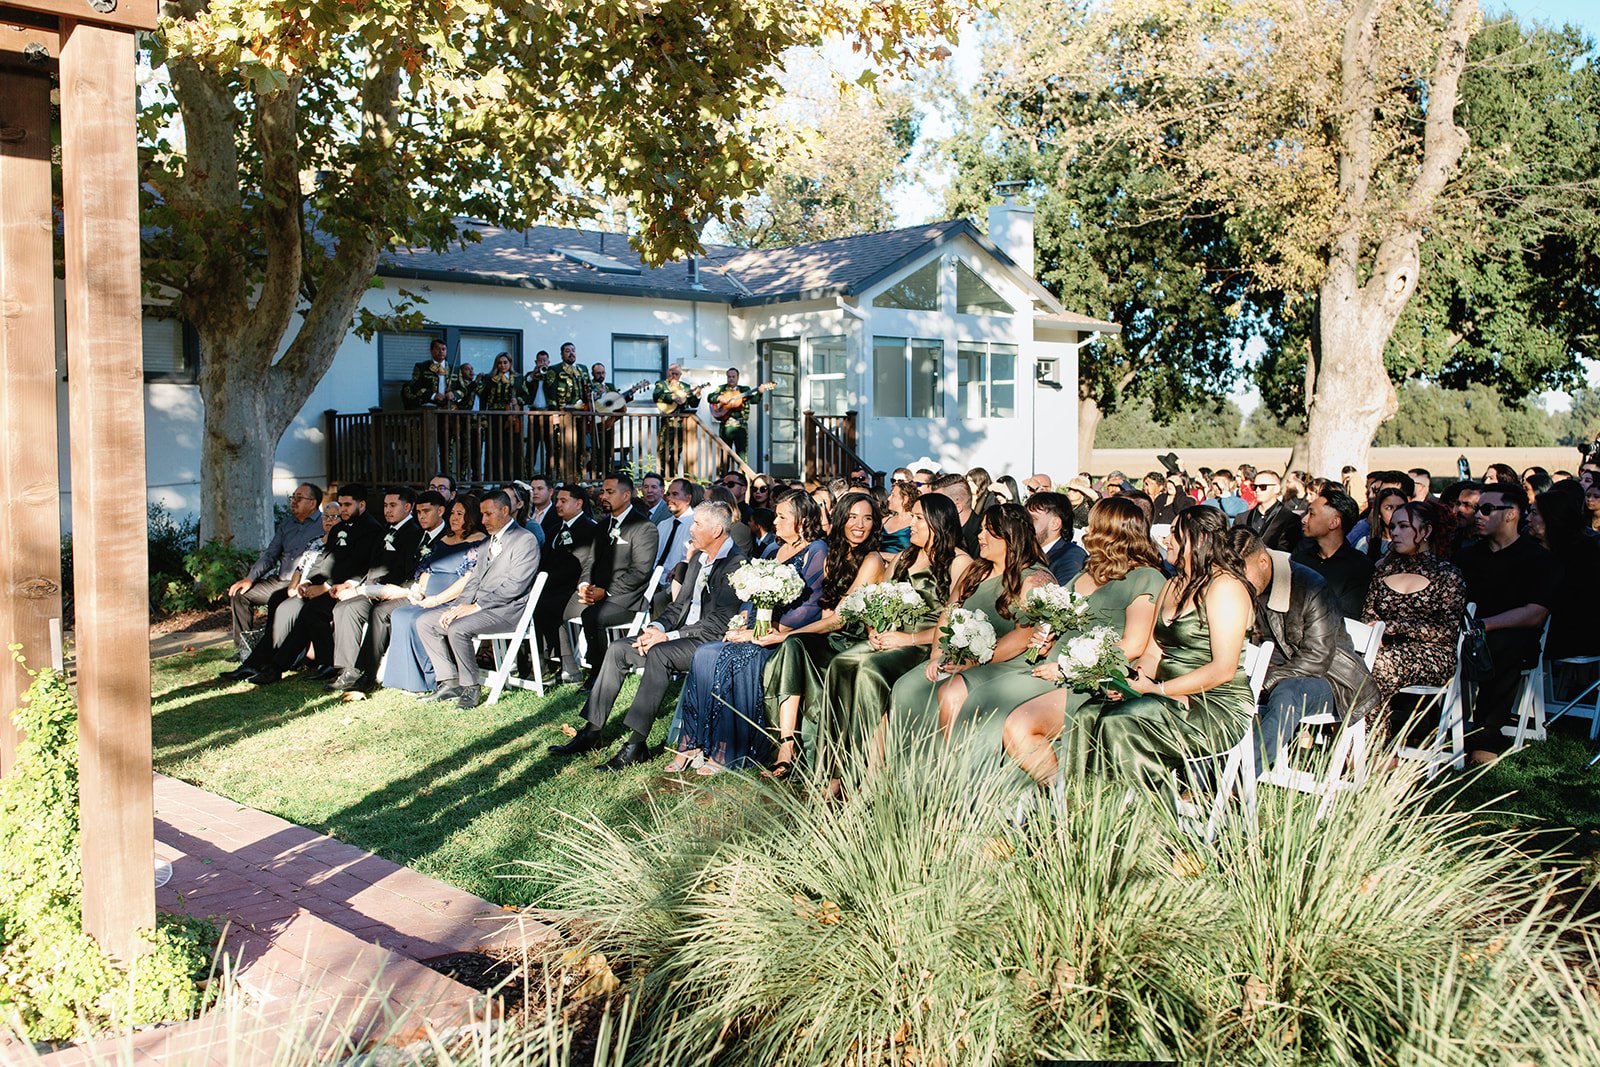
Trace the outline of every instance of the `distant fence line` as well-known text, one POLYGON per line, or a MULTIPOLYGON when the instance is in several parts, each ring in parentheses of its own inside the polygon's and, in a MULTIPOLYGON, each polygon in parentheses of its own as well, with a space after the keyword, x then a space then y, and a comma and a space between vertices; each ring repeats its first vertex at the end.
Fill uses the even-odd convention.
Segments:
MULTIPOLYGON (((1453 480, 1457 474, 1459 456, 1466 456, 1473 476, 1479 478, 1491 463, 1504 462, 1520 471, 1529 466, 1541 466, 1551 471, 1563 469, 1576 472, 1581 456, 1575 447, 1534 448, 1496 447, 1442 448, 1381 447, 1370 450, 1369 467, 1375 470, 1427 469, 1436 478, 1453 480)), ((1265 470, 1283 471, 1291 452, 1290 448, 1199 448, 1195 449, 1095 449, 1090 473, 1101 477, 1116 469, 1136 480, 1146 472, 1163 470, 1157 455, 1175 451, 1181 468, 1196 476, 1200 468, 1235 468, 1244 462, 1265 470)), ((1066 477, 1075 472, 1045 471, 1053 477, 1066 477)), ((1337 476, 1339 471, 1313 472, 1313 475, 1337 476)))

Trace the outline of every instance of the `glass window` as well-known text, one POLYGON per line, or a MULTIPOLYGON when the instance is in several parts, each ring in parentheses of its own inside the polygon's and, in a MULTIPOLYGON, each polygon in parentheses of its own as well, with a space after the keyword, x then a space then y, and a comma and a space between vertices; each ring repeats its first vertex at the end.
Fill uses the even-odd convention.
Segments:
POLYGON ((936 258, 879 294, 872 302, 875 307, 935 311, 939 308, 939 266, 941 261, 936 258))
POLYGON ((906 387, 906 337, 874 337, 874 415, 880 417, 904 417, 907 412, 906 387))
POLYGON ((958 344, 958 418, 991 418, 1014 417, 1016 413, 1016 374, 1018 347, 1010 344, 963 341, 958 344))
POLYGON ((911 346, 912 380, 910 411, 912 416, 926 418, 943 418, 944 412, 942 378, 943 360, 943 342, 939 340, 912 340, 911 346))
POLYGON ((143 371, 146 381, 192 382, 196 380, 198 357, 198 341, 193 331, 181 319, 144 317, 141 322, 143 371))
POLYGON ((956 260, 956 308, 958 313, 968 314, 1013 315, 1014 309, 995 290, 964 262, 956 260))
POLYGON ((641 381, 657 381, 665 377, 668 355, 668 341, 666 337, 652 336, 618 335, 612 335, 612 360, 611 377, 614 389, 623 390, 641 381))
POLYGON ((844 415, 848 409, 846 340, 841 336, 813 338, 809 340, 809 364, 807 376, 807 408, 818 415, 844 415))
MULTIPOLYGON (((478 374, 486 376, 491 375, 498 356, 504 354, 511 358, 513 373, 520 373, 520 337, 516 335, 471 331, 461 331, 453 362, 458 367, 462 364, 470 364, 478 374)), ((420 358, 428 358, 425 352, 420 358)))

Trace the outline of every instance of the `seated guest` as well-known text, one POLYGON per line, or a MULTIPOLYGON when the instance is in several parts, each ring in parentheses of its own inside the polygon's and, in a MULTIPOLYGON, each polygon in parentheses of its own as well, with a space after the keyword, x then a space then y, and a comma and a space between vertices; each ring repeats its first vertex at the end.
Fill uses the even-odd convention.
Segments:
POLYGON ((933 483, 933 491, 945 496, 956 505, 958 518, 961 525, 961 539, 962 547, 969 557, 976 558, 978 554, 978 540, 982 525, 982 514, 973 510, 970 486, 964 476, 957 474, 948 474, 936 478, 933 483))
POLYGON ((1476 624, 1483 626, 1494 667, 1493 677, 1479 683, 1467 744, 1473 763, 1489 763, 1512 744, 1501 729, 1509 724, 1522 673, 1537 660, 1541 631, 1552 605, 1557 604, 1562 580, 1554 557, 1530 538, 1520 535, 1520 524, 1528 505, 1514 471, 1512 481, 1487 484, 1480 494, 1478 525, 1481 540, 1463 551, 1456 562, 1465 577, 1468 600, 1477 605, 1476 624))
MULTIPOLYGON (((557 672, 561 656, 561 631, 566 620, 578 615, 584 605, 577 598, 578 589, 590 581, 599 529, 588 514, 588 492, 582 485, 564 482, 555 495, 554 513, 557 521, 548 527, 541 567, 547 576, 533 620, 542 662, 549 661, 554 665, 544 673, 557 672)), ((560 680, 572 683, 582 683, 575 667, 560 680)))
POLYGON ((1181 492, 1181 487, 1176 479, 1170 480, 1162 472, 1150 471, 1145 476, 1142 483, 1144 491, 1151 499, 1153 504, 1152 525, 1170 525, 1178 512, 1192 506, 1193 502, 1181 492))
POLYGON ((1402 490, 1395 488, 1385 488, 1377 491, 1373 508, 1374 524, 1371 528, 1364 546, 1358 543, 1356 547, 1375 562, 1383 557, 1389 550, 1388 539, 1390 522, 1396 509, 1408 501, 1402 490))
POLYGON ((811 491, 810 495, 817 507, 821 516, 825 534, 829 532, 828 524, 831 520, 831 515, 836 505, 839 494, 833 485, 820 485, 811 491))
POLYGON ((1600 533, 1600 484, 1592 483, 1584 489, 1585 498, 1585 522, 1589 533, 1600 533))
POLYGON ((645 513, 647 519, 653 524, 659 524, 662 520, 670 517, 670 512, 665 501, 665 481, 659 473, 651 472, 643 475, 639 483, 639 509, 645 513))
POLYGON ((1600 543, 1588 535, 1583 491, 1577 483, 1571 480, 1553 485, 1537 497, 1529 523, 1531 529, 1536 515, 1543 530, 1540 539, 1552 556, 1563 579, 1557 588, 1556 603, 1550 605, 1551 616, 1545 656, 1551 660, 1600 654, 1600 626, 1595 626, 1594 609, 1600 602, 1600 543))
MULTIPOLYGON (((604 524, 595 543, 588 583, 581 585, 566 606, 580 620, 588 658, 588 676, 585 684, 591 684, 607 644, 606 627, 628 624, 646 602, 647 587, 657 554, 657 531, 643 510, 633 506, 633 483, 626 473, 618 473, 605 478, 597 500, 604 514, 604 524)), ((567 630, 563 627, 561 635, 564 674, 576 674, 577 664, 570 651, 567 630)))
POLYGON ((1240 493, 1237 481, 1233 473, 1225 468, 1212 473, 1205 505, 1220 509, 1230 521, 1246 511, 1249 505, 1240 493))
POLYGON ((232 635, 236 648, 243 649, 243 634, 253 627, 254 608, 266 605, 275 593, 286 589, 299 557, 313 541, 321 540, 323 528, 318 514, 322 493, 319 487, 311 483, 302 483, 290 494, 288 514, 276 530, 272 539, 249 569, 245 577, 232 584, 227 591, 232 619, 232 635))
POLYGON ((1431 491, 1432 480, 1431 474, 1426 468, 1410 468, 1406 473, 1412 478, 1414 488, 1411 500, 1416 501, 1427 501, 1433 499, 1431 491))
POLYGON ((464 590, 470 572, 478 560, 480 544, 488 537, 482 525, 480 502, 475 495, 465 494, 455 498, 450 505, 445 531, 437 540, 419 567, 417 578, 408 592, 405 602, 396 607, 390 618, 391 636, 378 679, 382 686, 423 694, 430 694, 436 687, 432 666, 415 627, 416 620, 426 611, 453 602, 464 590))
POLYGON ((839 502, 829 538, 818 603, 821 611, 817 619, 784 632, 762 676, 767 722, 776 723, 778 746, 772 768, 762 775, 779 779, 789 777, 801 756, 801 709, 807 696, 819 690, 823 669, 834 654, 866 638, 865 630, 855 623, 846 625, 835 610, 846 595, 858 588, 888 579, 888 562, 878 549, 880 513, 872 495, 858 492, 845 495, 839 502))
POLYGON ((686 479, 674 479, 668 486, 664 500, 669 509, 669 517, 657 524, 658 551, 655 566, 661 568, 661 577, 658 587, 650 592, 649 611, 654 616, 662 613, 673 597, 672 584, 675 575, 681 571, 689 550, 689 533, 693 519, 692 502, 695 490, 686 479))
POLYGON ((910 512, 912 505, 921 494, 921 490, 911 481, 897 481, 893 483, 888 496, 886 512, 883 521, 879 548, 884 554, 892 556, 905 551, 909 544, 911 519, 910 512))
POLYGON ((937 623, 954 587, 974 562, 961 550, 962 536, 955 503, 946 494, 925 492, 914 505, 910 548, 896 558, 890 581, 912 584, 923 601, 923 610, 899 630, 881 632, 868 627, 865 639, 837 652, 828 661, 824 675, 807 691, 804 714, 816 724, 820 746, 827 746, 824 760, 834 780, 843 776, 846 753, 860 748, 880 732, 890 710, 892 686, 900 677, 924 664, 939 635, 937 623))
POLYGON ((1073 517, 1073 529, 1086 529, 1090 507, 1099 497, 1099 493, 1094 489, 1090 478, 1086 475, 1081 474, 1061 487, 1061 491, 1068 499, 1071 504, 1073 517))
POLYGON ((1399 689, 1412 685, 1443 686, 1449 682, 1457 667, 1457 642, 1465 612, 1466 588, 1461 572, 1445 558, 1454 528, 1447 511, 1430 501, 1413 501, 1395 510, 1390 521, 1390 550, 1378 564, 1361 618, 1366 623, 1382 622, 1385 627, 1379 653, 1372 672, 1381 709, 1389 707, 1399 689))
POLYGON ((1291 553, 1292 560, 1316 571, 1333 591, 1343 616, 1358 618, 1365 602, 1373 571, 1373 562, 1349 543, 1348 532, 1357 520, 1358 510, 1354 501, 1346 492, 1330 485, 1312 499, 1310 507, 1301 522, 1305 537, 1291 553))
MULTIPOLYGON (((1386 528, 1387 520, 1377 514, 1384 490, 1399 490, 1401 502, 1409 501, 1414 493, 1414 483, 1409 475, 1400 471, 1373 471, 1367 477, 1366 508, 1361 517, 1347 535, 1352 544, 1359 551, 1368 551, 1369 542, 1376 535, 1381 537, 1381 529, 1386 528)), ((1380 553, 1369 553, 1375 560, 1380 553)))
POLYGON ((474 638, 480 634, 513 630, 521 619, 539 569, 540 549, 534 536, 512 522, 513 512, 510 499, 503 491, 487 496, 479 507, 485 530, 489 535, 459 597, 450 606, 431 609, 420 616, 415 625, 436 677, 436 688, 427 699, 439 702, 452 701, 465 710, 477 706, 480 698, 474 638))
POLYGON ((635 638, 622 638, 611 642, 584 707, 586 725, 569 741, 549 746, 554 755, 580 754, 598 747, 601 734, 625 679, 634 667, 644 667, 641 682, 625 718, 630 737, 603 767, 617 772, 649 758, 647 735, 659 711, 671 674, 689 670, 697 647, 723 637, 740 601, 729 580, 732 573, 744 560, 732 541, 731 530, 737 524, 730 506, 713 500, 698 507, 690 531, 691 556, 680 590, 669 606, 635 638))
POLYGON ((1247 529, 1258 536, 1264 546, 1271 551, 1288 553, 1298 544, 1302 536, 1301 517, 1289 509, 1281 498, 1281 478, 1274 471, 1260 471, 1255 474, 1252 484, 1255 494, 1255 501, 1251 508, 1233 520, 1234 527, 1247 529))
POLYGON ((1250 588, 1226 537, 1227 519, 1219 507, 1195 507, 1180 513, 1172 527, 1177 575, 1166 583, 1157 601, 1153 635, 1128 682, 1140 697, 1120 700, 1097 694, 1083 710, 1093 724, 1089 765, 1096 772, 1141 783, 1152 789, 1171 789, 1173 771, 1182 769, 1185 758, 1223 752, 1236 744, 1251 717, 1254 699, 1242 662, 1243 647, 1254 615, 1250 588))
MULTIPOLYGON (((1150 527, 1142 511, 1125 498, 1107 498, 1092 506, 1084 543, 1089 558, 1083 571, 1069 584, 1072 589, 1088 599, 1094 626, 1112 626, 1122 635, 1120 645, 1131 663, 1141 657, 1154 629, 1156 599, 1165 581, 1159 556, 1150 538, 1150 527)), ((983 707, 1012 708, 1005 720, 1002 738, 1007 753, 1040 784, 1050 784, 1059 768, 1053 742, 1060 736, 1067 772, 1081 775, 1086 769, 1091 731, 1082 729, 1081 712, 1090 695, 1060 686, 1062 674, 1054 656, 1034 665, 1008 660, 1011 668, 984 682, 979 675, 992 673, 980 667, 969 670, 962 678, 970 692, 960 714, 965 716, 983 707)), ((1064 630, 1034 644, 1060 651, 1079 633, 1064 630)))
POLYGON ((444 501, 447 506, 455 499, 457 493, 455 480, 447 474, 440 473, 434 475, 429 481, 428 490, 437 493, 444 501))
POLYGON ((1027 502, 1026 509, 1043 556, 1057 584, 1068 585, 1084 568, 1087 558, 1086 551, 1073 541, 1073 512, 1069 501, 1063 495, 1047 491, 1033 494, 1027 502))
MULTIPOLYGON (((270 649, 273 634, 278 632, 280 640, 286 640, 289 632, 286 625, 280 630, 277 623, 279 608, 298 596, 298 590, 302 583, 302 576, 308 573, 327 551, 327 538, 340 522, 340 507, 337 502, 331 501, 320 506, 320 535, 310 542, 291 565, 290 574, 283 588, 274 592, 266 602, 267 616, 264 634, 254 647, 251 653, 265 645, 270 649)), ((238 668, 226 669, 219 674, 219 680, 238 681, 247 679, 257 673, 257 667, 241 664, 238 668)))
POLYGON ((753 539, 751 558, 760 559, 770 558, 778 551, 780 542, 775 531, 776 512, 770 507, 753 505, 750 523, 753 539))
POLYGON ((1255 629, 1258 641, 1273 641, 1273 655, 1265 678, 1255 731, 1257 769, 1266 770, 1280 746, 1296 733, 1303 718, 1331 712, 1341 723, 1352 724, 1364 720, 1377 704, 1377 693, 1363 659, 1355 653, 1340 605, 1323 579, 1308 567, 1292 562, 1286 553, 1268 550, 1254 532, 1236 526, 1230 533, 1230 545, 1255 593, 1255 629))
POLYGON ((1448 549, 1442 556, 1452 560, 1465 548, 1478 540, 1477 508, 1483 484, 1476 481, 1464 480, 1453 483, 1441 494, 1440 505, 1445 511, 1453 532, 1448 549))
POLYGON ((829 544, 824 541, 820 513, 814 499, 800 494, 789 494, 780 501, 776 510, 777 562, 790 564, 798 571, 804 584, 799 595, 774 613, 774 629, 757 640, 751 627, 755 609, 752 604, 743 604, 744 624, 728 632, 724 640, 709 642, 697 648, 680 700, 682 723, 678 756, 667 770, 676 772, 693 763, 701 775, 764 764, 771 749, 764 723, 763 669, 788 631, 813 623, 822 615, 820 603, 829 544))
POLYGON ((995 630, 996 643, 990 663, 979 665, 945 662, 936 641, 923 668, 905 673, 893 686, 891 716, 905 729, 903 736, 916 742, 937 733, 947 740, 957 731, 980 731, 979 752, 998 755, 1005 714, 1015 705, 999 708, 993 701, 968 703, 970 690, 963 676, 968 671, 975 672, 974 688, 986 687, 998 677, 1020 674, 1024 664, 1022 656, 1032 643, 1036 629, 1017 620, 1027 593, 1052 583, 1028 511, 1015 504, 993 505, 984 515, 980 541, 981 556, 964 572, 961 582, 953 586, 949 606, 937 625, 942 629, 953 607, 983 612, 995 630))
MULTIPOLYGON (((408 600, 411 585, 445 529, 445 498, 430 490, 417 497, 409 519, 387 533, 372 567, 362 581, 339 591, 334 612, 334 663, 341 672, 329 685, 330 690, 343 693, 367 689, 390 641, 392 613, 408 600)), ((385 517, 400 510, 398 502, 411 496, 410 490, 402 487, 385 495, 385 517)))

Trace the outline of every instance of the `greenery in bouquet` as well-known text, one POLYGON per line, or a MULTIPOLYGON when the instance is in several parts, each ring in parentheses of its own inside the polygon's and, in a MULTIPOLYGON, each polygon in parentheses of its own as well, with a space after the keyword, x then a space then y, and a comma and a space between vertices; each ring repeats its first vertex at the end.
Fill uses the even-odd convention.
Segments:
POLYGON ((1095 692, 1105 689, 1115 689, 1130 697, 1139 695, 1127 685, 1128 659, 1120 645, 1121 635, 1114 627, 1096 627, 1066 642, 1058 658, 1065 684, 1080 692, 1095 692))
POLYGON ((953 608, 940 632, 940 646, 943 662, 949 665, 979 665, 989 662, 993 657, 997 638, 994 628, 984 611, 953 608))
POLYGON ((1030 648, 1027 654, 1030 662, 1038 662, 1055 637, 1063 633, 1081 631, 1089 627, 1092 611, 1088 599, 1067 586, 1055 584, 1030 589, 1017 616, 1018 625, 1037 627, 1039 637, 1044 639, 1030 648))
POLYGON ((921 595, 910 582, 885 582, 868 585, 850 592, 838 605, 838 614, 846 623, 859 623, 879 632, 904 630, 928 609, 921 595))

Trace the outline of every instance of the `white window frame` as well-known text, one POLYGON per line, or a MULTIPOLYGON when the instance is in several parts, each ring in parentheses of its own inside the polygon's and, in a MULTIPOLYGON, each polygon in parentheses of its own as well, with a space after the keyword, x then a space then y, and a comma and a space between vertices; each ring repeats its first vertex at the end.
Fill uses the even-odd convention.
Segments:
POLYGON ((1020 346, 1012 342, 961 340, 956 343, 957 417, 967 419, 1016 418, 1018 405, 1017 374, 1021 356, 1020 346), (1010 378, 994 378, 993 362, 996 347, 1007 348, 1012 361, 1010 378), (1010 413, 995 414, 994 387, 1007 385, 1012 388, 1012 404, 1010 413), (964 353, 975 353, 981 356, 980 376, 975 379, 964 379, 962 375, 965 364, 962 357, 964 353), (979 410, 973 410, 968 401, 969 386, 978 384, 979 410))

